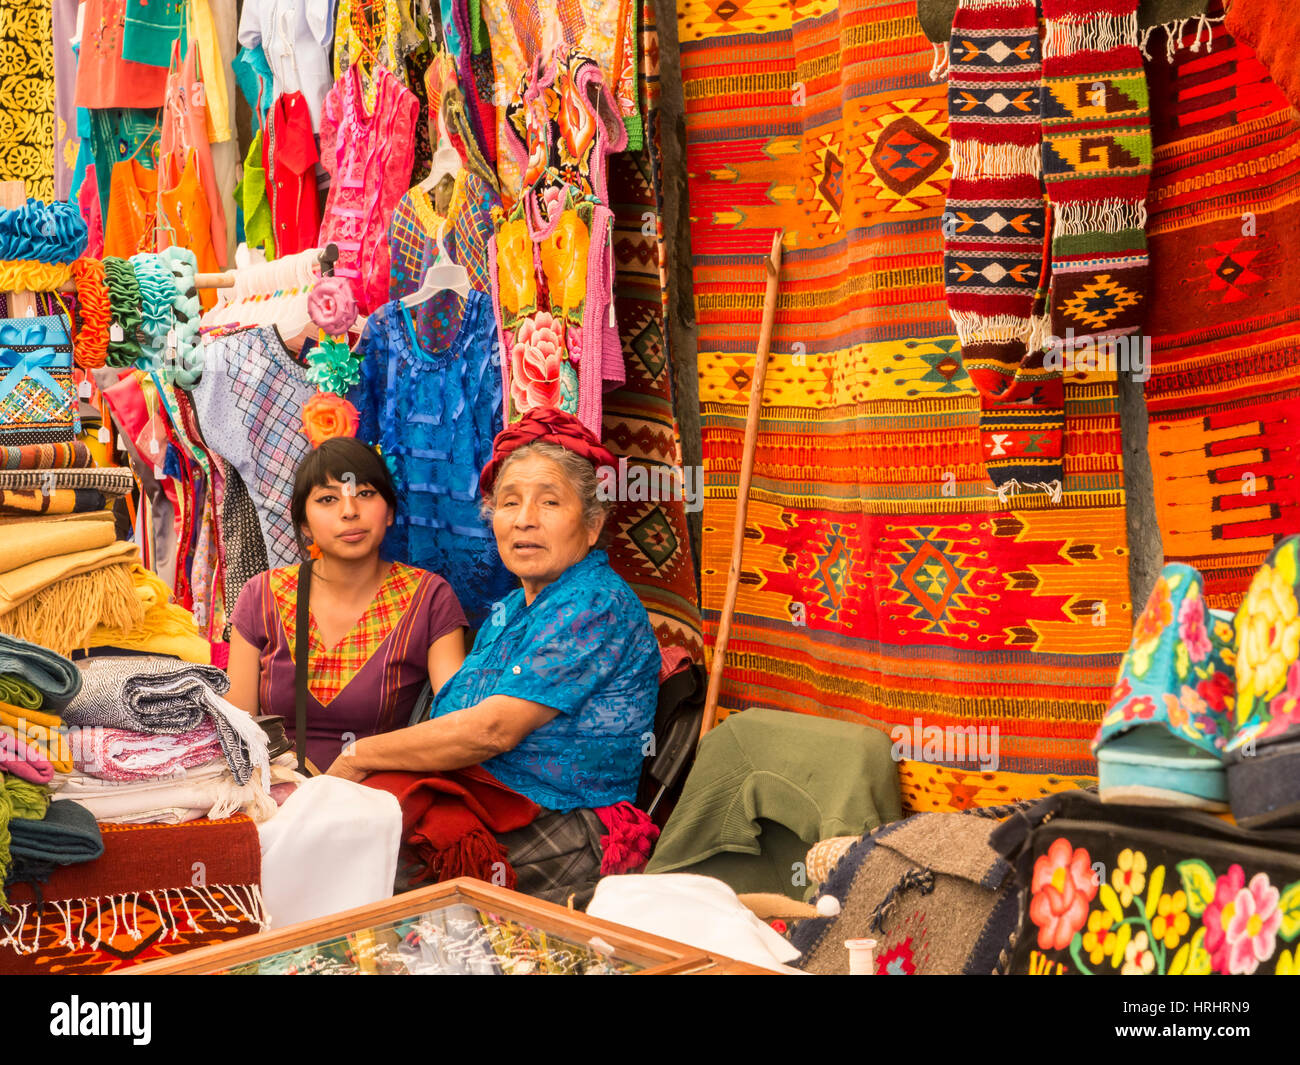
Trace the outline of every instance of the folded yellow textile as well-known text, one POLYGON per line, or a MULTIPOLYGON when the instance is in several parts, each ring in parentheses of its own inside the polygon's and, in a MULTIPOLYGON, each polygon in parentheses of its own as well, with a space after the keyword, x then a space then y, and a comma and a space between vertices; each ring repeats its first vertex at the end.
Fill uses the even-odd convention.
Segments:
POLYGON ((14 525, 0 526, 0 574, 8 573, 30 564, 55 557, 103 548, 117 541, 114 525, 102 522, 61 522, 57 523, 35 523, 28 526, 14 525))
POLYGON ((0 575, 0 617, 14 610, 22 604, 56 583, 71 577, 88 573, 118 564, 128 564, 140 561, 137 545, 123 541, 116 541, 105 546, 56 556, 35 561, 0 575))
POLYGON ((142 624, 130 630, 108 624, 100 624, 86 637, 85 647, 109 646, 172 655, 196 664, 211 664, 211 643, 201 635, 191 612, 169 601, 169 588, 158 576, 138 563, 129 566, 133 591, 144 613, 142 624))
POLYGON ((47 524, 52 523, 85 522, 93 523, 100 522, 115 525, 116 518, 112 510, 97 510, 68 514, 0 515, 0 526, 47 524))
POLYGON ((61 718, 41 711, 25 709, 0 702, 0 732, 5 732, 25 742, 48 760, 57 771, 68 773, 74 770, 72 751, 66 735, 61 729, 61 718))

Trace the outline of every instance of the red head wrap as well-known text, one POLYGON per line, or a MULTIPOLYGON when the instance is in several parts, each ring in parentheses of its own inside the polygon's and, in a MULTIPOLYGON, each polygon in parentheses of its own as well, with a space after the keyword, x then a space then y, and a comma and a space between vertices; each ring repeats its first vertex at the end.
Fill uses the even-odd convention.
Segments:
POLYGON ((509 456, 518 449, 535 442, 544 442, 558 445, 588 460, 598 470, 603 466, 616 466, 615 458, 577 417, 553 407, 539 407, 528 411, 521 419, 498 434, 494 439, 492 460, 483 469, 480 479, 480 490, 485 498, 489 496, 501 467, 509 456))

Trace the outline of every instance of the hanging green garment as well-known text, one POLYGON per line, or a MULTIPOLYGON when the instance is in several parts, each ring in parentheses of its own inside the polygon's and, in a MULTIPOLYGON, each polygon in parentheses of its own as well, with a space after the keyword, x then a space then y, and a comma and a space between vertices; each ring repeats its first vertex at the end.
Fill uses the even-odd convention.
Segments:
POLYGON ((276 257, 273 227, 262 152, 263 131, 259 129, 254 135, 243 165, 243 176, 235 191, 237 202, 242 206, 245 238, 250 248, 261 247, 270 261, 276 257))

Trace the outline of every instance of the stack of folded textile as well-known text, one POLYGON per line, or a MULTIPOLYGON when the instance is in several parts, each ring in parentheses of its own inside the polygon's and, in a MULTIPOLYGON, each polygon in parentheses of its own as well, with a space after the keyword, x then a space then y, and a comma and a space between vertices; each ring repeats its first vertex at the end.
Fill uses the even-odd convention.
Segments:
POLYGON ((97 856, 97 832, 92 815, 74 803, 55 814, 50 807, 50 786, 56 767, 72 769, 71 749, 61 728, 60 710, 80 691, 81 675, 72 662, 42 647, 0 634, 0 909, 6 909, 6 886, 18 882, 43 881, 55 866, 90 860, 97 856))
POLYGON ((83 443, 32 445, 20 448, 0 448, 0 518, 40 519, 103 510, 113 499, 131 494, 136 482, 130 469, 125 467, 96 468, 89 465, 89 453, 83 443), (61 454, 66 450, 70 463, 60 468, 35 465, 46 451, 61 454))
POLYGON ((241 811, 260 822, 274 814, 266 733, 245 713, 222 698, 230 687, 226 673, 213 667, 155 655, 94 656, 78 663, 82 687, 63 712, 63 722, 76 730, 71 739, 73 766, 54 775, 55 803, 72 800, 88 808, 99 821, 111 823, 179 823, 201 818, 220 819, 241 811))
POLYGON ((166 584, 142 566, 137 546, 116 539, 114 515, 101 507, 104 490, 126 492, 133 483, 127 470, 75 469, 42 473, 53 481, 30 489, 33 505, 58 499, 60 476, 97 484, 97 488, 67 488, 71 493, 89 491, 99 498, 98 509, 18 518, 6 503, 6 479, 36 475, 36 470, 14 475, 0 468, 0 630, 68 655, 79 649, 105 646, 164 653, 205 664, 211 661, 211 645, 200 636, 191 613, 169 602, 166 584))

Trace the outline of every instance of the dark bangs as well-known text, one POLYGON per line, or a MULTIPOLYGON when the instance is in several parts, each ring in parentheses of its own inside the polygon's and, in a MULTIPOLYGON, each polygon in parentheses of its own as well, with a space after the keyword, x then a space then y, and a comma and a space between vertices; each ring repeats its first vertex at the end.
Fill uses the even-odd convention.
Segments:
POLYGON ((346 485, 351 480, 358 489, 367 485, 381 494, 394 514, 397 509, 397 497, 387 466, 376 452, 355 438, 335 437, 324 441, 301 462, 296 472, 291 503, 291 518, 295 534, 301 547, 305 547, 301 531, 305 522, 306 504, 312 491, 333 481, 346 485))

